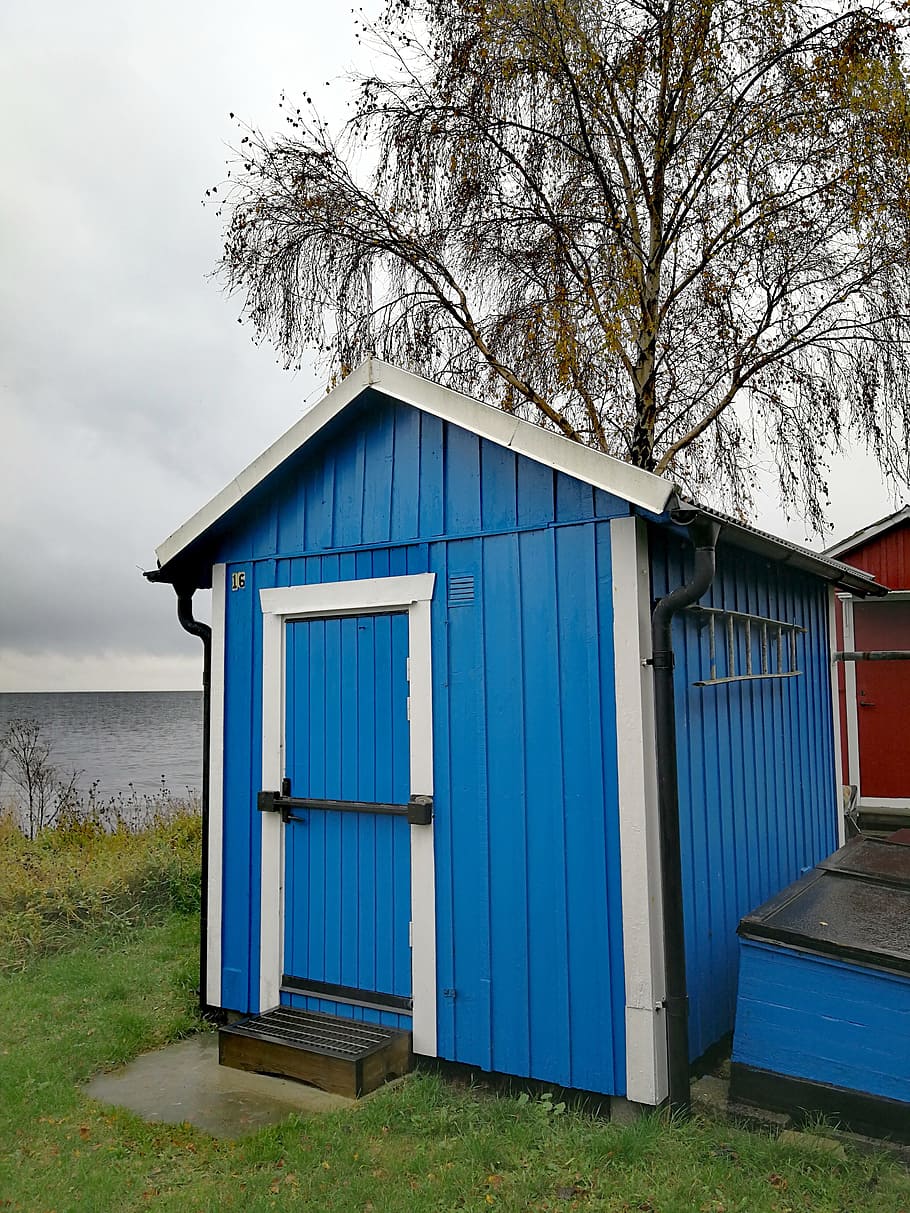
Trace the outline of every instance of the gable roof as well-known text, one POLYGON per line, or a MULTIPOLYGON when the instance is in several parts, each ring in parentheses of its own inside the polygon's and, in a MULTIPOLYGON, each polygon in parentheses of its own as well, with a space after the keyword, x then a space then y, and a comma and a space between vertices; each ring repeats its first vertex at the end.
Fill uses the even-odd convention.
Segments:
POLYGON ((506 448, 615 495, 658 515, 663 512, 676 488, 671 481, 604 454, 427 379, 374 358, 368 358, 155 550, 160 567, 170 563, 288 458, 309 442, 347 406, 370 389, 461 427, 506 448))
POLYGON ((910 504, 893 513, 855 532, 846 538, 830 546, 825 550, 825 554, 831 557, 839 557, 849 553, 876 537, 906 522, 910 522, 910 504))
POLYGON ((702 506, 680 501, 674 482, 600 452, 413 373, 369 357, 156 549, 159 570, 145 575, 153 580, 169 580, 166 568, 219 522, 283 463, 310 442, 346 408, 366 392, 379 393, 458 426, 507 449, 623 499, 643 511, 670 521, 677 506, 685 514, 699 513, 723 523, 722 539, 778 562, 786 563, 862 594, 886 592, 871 575, 841 564, 828 554, 818 554, 702 506))

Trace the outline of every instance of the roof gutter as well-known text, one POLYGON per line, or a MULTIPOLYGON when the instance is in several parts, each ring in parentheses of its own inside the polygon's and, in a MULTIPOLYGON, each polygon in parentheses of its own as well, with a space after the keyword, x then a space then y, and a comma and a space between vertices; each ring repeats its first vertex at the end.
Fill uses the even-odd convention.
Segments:
POLYGON ((862 597, 884 595, 888 589, 878 583, 873 576, 833 558, 830 553, 816 553, 790 541, 767 533, 705 506, 678 500, 669 507, 670 519, 675 520, 679 510, 689 516, 720 523, 724 533, 724 540, 756 555, 820 578, 862 597))
POLYGON ((654 673, 654 688, 659 830, 661 862, 662 911, 665 975, 665 1001, 668 1053, 668 1097, 671 1110, 686 1115, 690 1109, 690 1075, 683 883, 680 834, 675 697, 673 672, 675 660, 672 644, 672 621, 675 614, 700 599, 714 581, 716 562, 716 543, 722 527, 718 521, 702 517, 698 511, 677 507, 669 512, 673 521, 688 528, 696 551, 693 577, 658 601, 652 615, 652 656, 650 660, 654 673))

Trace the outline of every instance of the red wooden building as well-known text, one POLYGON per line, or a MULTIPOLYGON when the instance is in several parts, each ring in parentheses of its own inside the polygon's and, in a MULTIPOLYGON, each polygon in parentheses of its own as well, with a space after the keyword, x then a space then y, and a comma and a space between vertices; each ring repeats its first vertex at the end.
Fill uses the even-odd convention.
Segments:
POLYGON ((910 662, 881 654, 910 652, 910 505, 868 526, 829 548, 826 554, 869 573, 890 590, 886 597, 861 599, 847 593, 838 594, 836 650, 857 656, 837 661, 843 779, 858 788, 858 809, 865 820, 885 823, 910 816, 910 662))

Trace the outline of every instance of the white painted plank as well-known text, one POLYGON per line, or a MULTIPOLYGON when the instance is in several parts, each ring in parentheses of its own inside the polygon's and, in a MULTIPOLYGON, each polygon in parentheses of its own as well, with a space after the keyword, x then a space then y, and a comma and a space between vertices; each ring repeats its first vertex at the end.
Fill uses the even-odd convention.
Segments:
POLYGON ((225 564, 215 564, 212 571, 211 608, 211 663, 209 697, 210 723, 209 754, 209 800, 208 807, 206 980, 205 1001, 212 1007, 221 1007, 222 926, 223 921, 223 797, 225 649, 226 569, 225 564))
POLYGON ((635 517, 611 519, 620 841, 622 873, 622 900, 626 1006, 627 1099, 655 1107, 667 1096, 667 1049, 665 1015, 660 1007, 665 994, 659 830, 652 671, 643 663, 651 654, 650 577, 646 523, 635 517))
POLYGON ((838 847, 843 846, 846 840, 846 827, 843 797, 843 764, 841 748, 842 742, 837 663, 832 659, 837 647, 836 612, 837 596, 833 587, 829 587, 828 599, 829 666, 831 679, 832 711, 834 734, 835 805, 838 847))

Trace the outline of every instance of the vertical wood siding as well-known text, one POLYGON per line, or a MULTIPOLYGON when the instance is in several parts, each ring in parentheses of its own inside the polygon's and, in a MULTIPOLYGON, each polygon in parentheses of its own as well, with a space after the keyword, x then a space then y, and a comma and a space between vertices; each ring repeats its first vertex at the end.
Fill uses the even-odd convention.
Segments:
MULTIPOLYGON (((692 682, 709 676, 708 633, 695 612, 683 611, 674 619, 675 679, 680 809, 685 895, 687 965, 690 999, 690 1049, 695 1058, 732 1028, 736 996, 737 926, 741 917, 837 848, 826 586, 816 579, 720 545, 716 579, 701 604, 793 622, 808 629, 798 640, 800 677, 697 687, 692 682)), ((656 600, 691 576, 691 546, 661 528, 651 527, 653 593, 656 600)), ((725 648, 718 628, 718 649, 725 648)))
POLYGON ((612 635, 612 596, 609 517, 628 513, 628 504, 403 405, 378 404, 344 416, 344 429, 276 474, 242 513, 215 557, 247 575, 247 589, 227 594, 225 765, 225 835, 224 1006, 240 1010, 257 1009, 259 824, 255 806, 260 757, 261 624, 258 588, 432 571, 438 575, 432 608, 439 1056, 489 1069, 620 1095, 625 1089, 624 1010, 612 635))
POLYGON ((874 537, 839 557, 838 559, 875 576, 878 581, 892 590, 910 589, 910 522, 903 522, 891 530, 874 537))
MULTIPOLYGON (((352 801, 405 803, 410 793, 406 672, 408 628, 407 614, 383 614, 339 619, 300 620, 287 624, 286 769, 295 797, 352 801)), ((285 898, 284 973, 298 978, 407 997, 411 995, 411 964, 407 938, 410 913, 410 828, 404 818, 363 813, 297 810, 285 830, 285 898)), ((306 1009, 333 1012, 334 1004, 307 998, 306 1009)), ((369 1019, 398 1024, 400 1019, 372 1013, 369 1019)))
POLYGON ((910 1102, 910 979, 906 977, 751 940, 742 940, 740 983, 733 1061, 784 1075, 910 1102))

